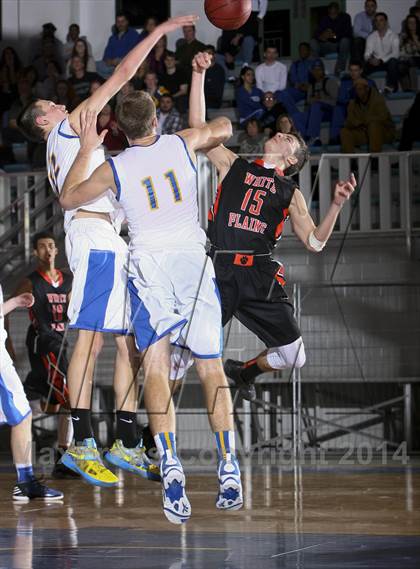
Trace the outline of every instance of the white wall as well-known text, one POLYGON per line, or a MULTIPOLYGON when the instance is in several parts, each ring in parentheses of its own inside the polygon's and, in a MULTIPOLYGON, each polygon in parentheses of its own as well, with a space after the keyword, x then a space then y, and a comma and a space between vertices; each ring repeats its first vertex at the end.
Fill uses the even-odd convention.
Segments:
MULTIPOLYGON (((401 32, 401 22, 408 14, 411 6, 415 5, 415 0, 377 0, 378 11, 385 12, 388 16, 391 29, 397 33, 401 32)), ((346 6, 346 10, 351 16, 353 20, 355 14, 362 11, 364 8, 364 0, 347 0, 346 6)))

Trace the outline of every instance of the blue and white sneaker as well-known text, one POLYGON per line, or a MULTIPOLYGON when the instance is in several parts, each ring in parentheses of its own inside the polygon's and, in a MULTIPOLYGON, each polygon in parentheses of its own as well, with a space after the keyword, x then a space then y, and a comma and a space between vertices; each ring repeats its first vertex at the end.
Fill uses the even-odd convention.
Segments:
POLYGON ((177 456, 172 456, 169 452, 162 460, 160 466, 160 472, 162 480, 163 509, 166 517, 171 523, 178 524, 186 523, 191 515, 191 508, 190 503, 185 493, 185 477, 182 465, 177 456))
POLYGON ((237 510, 241 508, 243 504, 243 496, 239 464, 235 455, 227 454, 225 459, 219 461, 218 468, 218 473, 219 491, 216 502, 216 508, 223 509, 237 510))
POLYGON ((51 501, 62 500, 64 496, 62 492, 50 488, 43 484, 37 479, 34 477, 26 482, 17 483, 14 487, 12 496, 14 501, 21 502, 26 502, 35 499, 46 501, 51 501))

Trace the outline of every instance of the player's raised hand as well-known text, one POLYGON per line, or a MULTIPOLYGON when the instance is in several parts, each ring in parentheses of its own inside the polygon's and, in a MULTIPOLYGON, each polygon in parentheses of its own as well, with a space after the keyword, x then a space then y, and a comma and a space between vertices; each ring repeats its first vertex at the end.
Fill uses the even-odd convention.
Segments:
POLYGON ((87 108, 82 110, 80 117, 80 124, 81 128, 80 133, 80 145, 83 150, 90 153, 103 144, 104 139, 108 131, 107 129, 103 130, 99 135, 97 132, 97 112, 87 108))
POLYGON ((211 66, 211 61, 212 59, 210 55, 206 52, 198 52, 194 57, 192 61, 192 67, 194 72, 199 73, 201 74, 211 66))
POLYGON ((181 27, 186 26, 193 26, 197 21, 199 17, 196 15, 187 15, 185 16, 179 16, 169 19, 158 26, 159 29, 165 34, 176 30, 181 27))
POLYGON ((17 308, 29 308, 33 305, 35 301, 34 296, 30 293, 22 293, 14 298, 15 303, 17 308))
POLYGON ((348 181, 340 181, 336 184, 334 192, 334 200, 333 200, 336 205, 341 207, 351 196, 355 190, 356 186, 357 186, 357 182, 353 173, 352 172, 348 181))

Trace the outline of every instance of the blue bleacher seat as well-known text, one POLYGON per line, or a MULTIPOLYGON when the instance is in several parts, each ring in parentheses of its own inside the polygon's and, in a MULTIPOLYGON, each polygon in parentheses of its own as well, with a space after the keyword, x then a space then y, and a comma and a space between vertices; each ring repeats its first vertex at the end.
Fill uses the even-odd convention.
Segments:
POLYGON ((413 91, 396 91, 398 92, 390 93, 386 94, 386 98, 390 100, 403 100, 408 99, 410 100, 414 98, 416 93, 413 91))
POLYGON ((338 57, 338 53, 336 52, 334 53, 326 54, 324 57, 324 59, 329 60, 336 60, 338 57))
POLYGON ((16 164, 8 164, 3 166, 3 170, 7 173, 15 173, 31 171, 31 167, 30 164, 24 163, 20 163, 16 164))

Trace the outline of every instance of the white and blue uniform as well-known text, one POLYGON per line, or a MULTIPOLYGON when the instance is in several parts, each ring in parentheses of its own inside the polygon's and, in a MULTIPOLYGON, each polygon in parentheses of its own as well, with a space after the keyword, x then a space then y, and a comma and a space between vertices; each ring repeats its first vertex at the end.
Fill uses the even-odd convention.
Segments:
MULTIPOLYGON (((98 218, 86 218, 72 219, 77 210, 65 211, 66 253, 70 268, 74 276, 72 292, 68 310, 70 327, 98 331, 126 334, 129 322, 127 295, 127 246, 123 239, 118 235, 124 214, 115 199, 114 194, 110 189, 105 195, 81 207, 82 210, 109 214, 113 224, 98 218)), ((79 139, 71 128, 68 119, 65 119, 50 132, 47 142, 47 165, 50 184, 58 196, 61 191, 66 177, 75 159, 80 147, 79 139)), ((88 175, 105 161, 104 151, 99 147, 92 155, 88 175)))
POLYGON ((213 266, 205 251, 206 235, 199 225, 198 216, 196 170, 183 139, 177 135, 162 135, 150 146, 132 146, 114 158, 108 160, 113 171, 117 192, 117 197, 125 212, 128 223, 130 240, 129 249, 129 288, 131 303, 131 321, 139 350, 143 350, 169 333, 173 344, 188 347, 196 358, 216 358, 221 356, 222 342, 221 309, 213 266))
POLYGON ((4 326, 4 320, 2 307, 3 303, 3 295, 1 285, 0 286, 0 425, 5 423, 12 426, 17 425, 31 413, 31 409, 23 388, 23 385, 16 371, 13 363, 6 349, 5 344, 7 336, 4 326))

